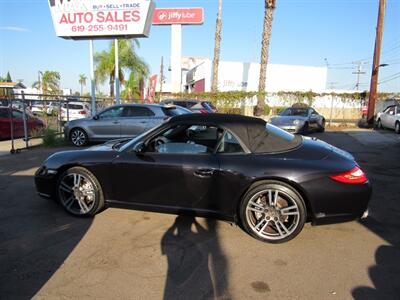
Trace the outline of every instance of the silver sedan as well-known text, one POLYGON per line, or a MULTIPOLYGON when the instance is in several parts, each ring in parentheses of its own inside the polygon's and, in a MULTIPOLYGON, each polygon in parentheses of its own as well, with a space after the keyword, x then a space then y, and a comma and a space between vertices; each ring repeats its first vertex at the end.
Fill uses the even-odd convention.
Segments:
POLYGON ((86 118, 67 122, 64 127, 64 136, 68 139, 76 146, 81 147, 92 141, 105 141, 114 139, 134 137, 158 125, 173 116, 192 112, 187 109, 173 106, 164 106, 153 104, 127 104, 125 105, 116 105, 108 108, 97 114, 91 118, 86 118))
POLYGON ((307 133, 311 130, 315 130, 321 132, 325 131, 325 118, 321 115, 316 112, 313 108, 299 108, 291 107, 287 108, 276 117, 271 118, 271 124, 272 124, 285 130, 295 133, 299 133, 303 134, 307 133))

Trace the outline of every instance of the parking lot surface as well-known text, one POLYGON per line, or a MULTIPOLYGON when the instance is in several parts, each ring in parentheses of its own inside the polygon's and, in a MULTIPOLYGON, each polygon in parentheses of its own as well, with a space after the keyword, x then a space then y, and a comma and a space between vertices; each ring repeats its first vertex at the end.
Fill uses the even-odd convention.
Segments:
MULTIPOLYGON (((33 149, 17 155, 0 156, 0 299, 72 299, 85 298, 108 299, 351 299, 400 299, 400 138, 392 132, 347 130, 312 135, 351 152, 366 171, 373 185, 373 195, 370 205, 370 217, 362 221, 314 227, 307 225, 299 236, 288 243, 276 245, 265 244, 250 237, 239 228, 228 223, 205 219, 110 208, 93 218, 80 219, 67 215, 55 201, 41 199, 35 192, 33 174, 47 156, 60 149, 33 149)), ((135 182, 127 182, 134 192, 135 182)))

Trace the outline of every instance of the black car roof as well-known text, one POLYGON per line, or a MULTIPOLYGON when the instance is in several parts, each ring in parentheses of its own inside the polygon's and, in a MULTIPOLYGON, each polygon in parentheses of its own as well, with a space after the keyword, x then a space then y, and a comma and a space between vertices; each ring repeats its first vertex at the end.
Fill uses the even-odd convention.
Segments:
POLYGON ((263 119, 231 114, 217 114, 219 113, 205 114, 195 113, 176 116, 170 119, 168 123, 183 124, 190 124, 203 125, 220 126, 227 129, 237 136, 246 147, 253 153, 257 153, 280 152, 295 148, 301 143, 301 137, 296 137, 290 141, 283 139, 276 135, 269 133, 266 128, 266 123, 263 119))

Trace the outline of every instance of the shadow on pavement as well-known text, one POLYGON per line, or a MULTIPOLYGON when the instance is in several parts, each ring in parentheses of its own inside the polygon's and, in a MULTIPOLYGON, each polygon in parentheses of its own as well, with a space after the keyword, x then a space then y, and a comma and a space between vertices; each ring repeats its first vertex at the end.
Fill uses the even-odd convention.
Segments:
POLYGON ((67 214, 55 201, 42 199, 36 195, 33 179, 33 169, 39 166, 49 153, 42 151, 39 155, 37 151, 23 153, 9 158, 1 157, 0 162, 0 299, 30 299, 40 290, 57 270, 61 267, 63 263, 83 237, 92 223, 92 219, 78 219, 67 214))
POLYGON ((214 220, 206 220, 206 228, 198 223, 194 217, 182 216, 178 216, 173 224, 166 232, 162 238, 161 243, 162 254, 167 256, 168 268, 164 294, 164 299, 230 299, 228 292, 228 265, 224 254, 219 242, 217 230, 219 224, 214 220))
POLYGON ((400 299, 400 194, 399 190, 400 176, 400 162, 399 158, 400 148, 400 140, 398 135, 389 131, 350 131, 344 132, 332 132, 325 138, 323 134, 317 137, 324 140, 352 153, 366 172, 373 186, 373 194, 369 206, 370 216, 359 223, 375 234, 386 241, 388 245, 380 244, 375 251, 375 265, 369 267, 367 271, 374 287, 364 286, 355 287, 352 291, 352 295, 356 300, 375 299, 400 299))

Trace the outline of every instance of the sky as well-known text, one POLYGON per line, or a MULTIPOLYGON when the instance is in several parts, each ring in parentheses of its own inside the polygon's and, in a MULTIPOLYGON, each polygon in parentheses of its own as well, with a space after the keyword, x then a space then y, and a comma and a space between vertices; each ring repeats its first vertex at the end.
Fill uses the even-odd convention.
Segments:
MULTIPOLYGON (((328 64, 328 88, 353 89, 356 83, 356 66, 353 62, 361 60, 365 61, 363 67, 366 74, 361 76, 360 89, 368 89, 375 37, 378 7, 378 0, 277 0, 277 7, 274 14, 269 63, 315 66, 324 66, 328 64)), ((39 70, 59 71, 61 75, 61 87, 79 91, 79 74, 85 74, 89 78, 89 41, 78 41, 66 40, 56 37, 53 27, 47 0, 0 0, 0 75, 4 77, 8 70, 14 80, 21 79, 29 87, 37 78, 39 70)), ((259 62, 264 9, 264 0, 223 0, 223 22, 221 52, 221 60, 228 61, 259 62)), ((199 26, 183 26, 182 55, 213 58, 215 24, 218 0, 155 0, 156 7, 203 7, 205 12, 205 23, 199 26)), ((400 92, 400 0, 387 0, 381 61, 389 66, 380 68, 379 91, 400 92)), ((168 67, 170 52, 170 26, 152 26, 150 37, 140 39, 140 48, 136 51, 149 64, 152 74, 159 73, 161 55, 168 67)), ((109 47, 110 41, 103 40, 94 42, 95 51, 101 51, 109 47)))

